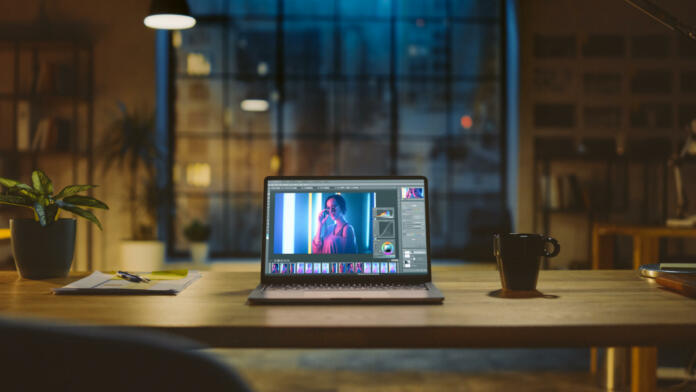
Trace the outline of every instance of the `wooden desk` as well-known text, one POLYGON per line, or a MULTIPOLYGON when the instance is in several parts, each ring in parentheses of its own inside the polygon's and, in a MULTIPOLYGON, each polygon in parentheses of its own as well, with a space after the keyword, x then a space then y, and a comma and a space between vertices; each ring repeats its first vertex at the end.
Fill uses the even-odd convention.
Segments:
MULTIPOLYGON (((619 235, 631 236, 633 240, 633 268, 638 269, 641 265, 657 263, 659 258, 659 238, 696 238, 696 228, 672 228, 664 226, 621 225, 605 223, 594 223, 592 231, 592 269, 614 269, 614 251, 615 237, 619 235)), ((654 367, 657 363, 657 351, 655 347, 642 348, 633 346, 631 353, 633 366, 642 363, 644 367, 654 367)), ((597 370, 597 352, 594 346, 591 350, 591 370, 594 374, 597 370)), ((633 372, 633 377, 636 377, 636 372, 633 372)))
POLYGON ((631 236, 633 239, 633 268, 638 269, 641 265, 646 264, 657 263, 659 256, 659 238, 696 238, 696 228, 671 228, 664 226, 652 226, 620 225, 604 223, 595 223, 592 232, 592 265, 593 269, 609 269, 614 268, 614 237, 618 235, 631 236))
MULTIPOLYGON (((182 335, 216 347, 392 348, 534 347, 683 345, 686 340, 696 342, 696 301, 661 289, 651 281, 639 277, 635 271, 541 271, 538 287, 544 294, 557 297, 526 299, 502 299, 487 295, 501 286, 497 271, 467 271, 457 267, 435 267, 433 279, 446 296, 444 305, 300 306, 250 306, 245 304, 245 298, 258 282, 258 272, 209 272, 178 296, 56 296, 49 293, 50 288, 68 283, 76 278, 41 281, 20 280, 15 272, 0 272, 0 316, 28 316, 115 327, 153 329, 182 335)), ((637 390, 655 390, 654 364, 649 363, 634 372, 654 376, 636 384, 637 390)))

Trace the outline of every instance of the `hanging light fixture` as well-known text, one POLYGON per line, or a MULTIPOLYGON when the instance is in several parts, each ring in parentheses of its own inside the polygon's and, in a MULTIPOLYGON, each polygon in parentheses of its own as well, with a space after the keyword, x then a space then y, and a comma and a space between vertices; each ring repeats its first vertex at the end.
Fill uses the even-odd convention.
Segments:
POLYGON ((240 102, 240 106, 243 111, 250 112, 264 112, 268 110, 269 104, 267 100, 263 99, 246 99, 240 102))
POLYGON ((147 27, 155 29, 175 30, 188 29, 196 25, 196 20, 192 17, 186 0, 152 0, 151 3, 149 15, 144 19, 144 23, 147 27))

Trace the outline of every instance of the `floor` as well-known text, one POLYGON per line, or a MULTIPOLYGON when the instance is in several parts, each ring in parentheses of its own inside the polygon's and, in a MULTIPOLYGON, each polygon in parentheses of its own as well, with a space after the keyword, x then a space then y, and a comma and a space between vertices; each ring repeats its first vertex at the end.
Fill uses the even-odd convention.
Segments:
POLYGON ((289 350, 215 349, 210 351, 238 370, 256 391, 477 391, 601 391, 586 370, 589 362, 588 351, 583 349, 503 350, 333 350, 289 350))
MULTIPOLYGON (((328 392, 355 391, 468 391, 476 392, 501 391, 529 392, 560 391, 581 392, 604 391, 598 380, 588 373, 589 350, 572 348, 562 349, 490 349, 374 350, 308 350, 286 349, 269 350, 253 349, 212 349, 208 351, 239 371, 256 392, 290 391, 328 392)), ((678 381, 660 380, 658 391, 696 391, 696 383, 691 383, 680 388, 674 388, 678 381)))

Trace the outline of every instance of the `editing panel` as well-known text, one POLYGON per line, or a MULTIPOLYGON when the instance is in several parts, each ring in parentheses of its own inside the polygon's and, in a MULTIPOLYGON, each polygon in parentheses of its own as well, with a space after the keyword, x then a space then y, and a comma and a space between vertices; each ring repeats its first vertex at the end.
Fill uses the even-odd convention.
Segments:
POLYGON ((414 191, 413 188, 408 188, 405 192, 402 188, 402 196, 400 206, 401 236, 402 259, 403 273, 427 273, 427 239, 425 201, 425 196, 422 189, 414 191))

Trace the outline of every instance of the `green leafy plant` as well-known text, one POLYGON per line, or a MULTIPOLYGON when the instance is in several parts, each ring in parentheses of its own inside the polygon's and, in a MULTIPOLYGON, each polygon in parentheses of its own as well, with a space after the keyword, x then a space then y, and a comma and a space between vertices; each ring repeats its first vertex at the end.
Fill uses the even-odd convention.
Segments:
POLYGON ((210 225, 204 224, 197 220, 195 220, 185 227, 183 232, 186 238, 191 242, 203 242, 208 240, 211 233, 210 225))
POLYGON ((0 177, 0 184, 6 188, 5 192, 0 195, 0 204, 5 204, 25 207, 33 210, 35 218, 44 228, 59 218, 62 209, 89 220, 102 229, 101 223, 92 212, 80 207, 95 208, 108 210, 108 206, 103 202, 88 196, 78 195, 78 193, 97 187, 93 185, 68 185, 55 195, 52 182, 42 170, 34 170, 32 174, 32 186, 13 180, 0 177))

